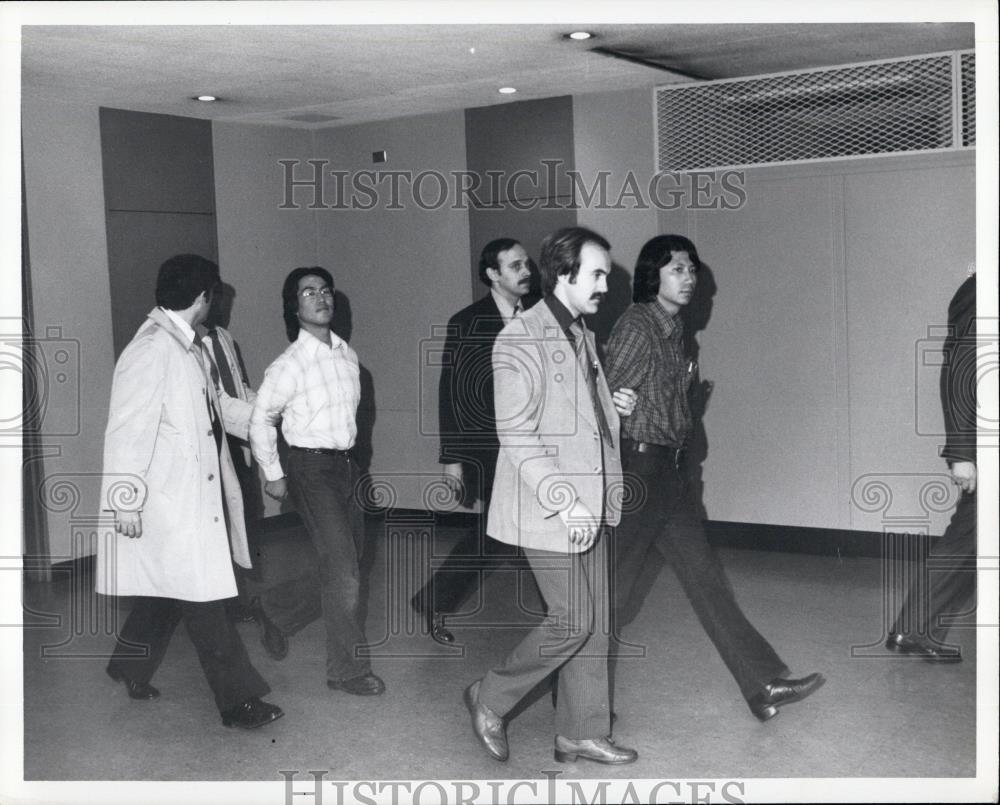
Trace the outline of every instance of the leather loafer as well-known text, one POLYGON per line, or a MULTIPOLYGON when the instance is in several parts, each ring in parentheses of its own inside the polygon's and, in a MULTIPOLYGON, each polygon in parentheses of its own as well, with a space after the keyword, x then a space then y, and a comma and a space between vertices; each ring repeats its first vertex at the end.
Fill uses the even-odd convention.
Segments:
POLYGON ((268 656, 279 661, 285 658, 288 652, 288 640, 282 631, 265 615, 261 612, 256 619, 261 642, 268 656))
POLYGON ((253 729, 258 728, 283 716, 284 714, 280 707, 263 701, 256 697, 252 697, 241 704, 220 713, 223 725, 227 727, 236 727, 244 729, 253 729))
POLYGON ((776 678, 766 685, 763 690, 751 697, 748 703, 753 714, 761 721, 766 721, 777 715, 778 708, 787 704, 800 701, 816 691, 826 681, 820 673, 814 673, 800 679, 790 679, 776 678))
POLYGON ((327 680, 327 687, 333 690, 340 690, 353 695, 364 696, 370 696, 381 695, 385 690, 385 684, 379 677, 369 671, 366 674, 343 681, 327 680))
POLYGON ((443 615, 431 612, 428 617, 428 624, 430 635, 434 641, 444 645, 452 644, 455 640, 453 633, 445 627, 443 615))
POLYGON ((124 683, 129 697, 135 700, 150 700, 158 698, 160 694, 159 690, 153 686, 147 683, 139 683, 129 678, 122 672, 108 665, 106 672, 111 679, 115 681, 120 681, 124 683))
POLYGON ((594 739, 572 740, 557 734, 555 741, 554 759, 558 762, 571 762, 580 758, 597 763, 611 765, 619 765, 633 763, 639 758, 636 750, 617 746, 611 737, 605 737, 594 739))
POLYGON ((893 652, 920 657, 926 661, 937 663, 954 663, 962 661, 961 653, 959 647, 948 647, 935 645, 924 640, 901 634, 893 634, 886 640, 885 647, 893 652))
POLYGON ((479 702, 478 695, 482 680, 477 680, 464 691, 464 702, 470 713, 473 731, 479 741, 491 757, 499 761, 506 761, 509 756, 509 751, 504 720, 485 705, 479 702))

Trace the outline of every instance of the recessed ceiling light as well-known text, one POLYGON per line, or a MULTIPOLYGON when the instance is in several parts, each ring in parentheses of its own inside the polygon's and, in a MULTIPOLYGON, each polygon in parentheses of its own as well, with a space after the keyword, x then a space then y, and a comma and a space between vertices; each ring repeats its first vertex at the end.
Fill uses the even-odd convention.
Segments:
POLYGON ((217 96, 209 95, 198 95, 193 99, 203 102, 214 102, 218 100, 217 96))
POLYGON ((502 87, 497 91, 501 94, 512 94, 517 92, 516 88, 507 86, 509 87, 502 87))
POLYGON ((593 34, 589 32, 585 31, 576 31, 567 35, 569 39, 576 40, 580 41, 585 40, 592 38, 593 34))

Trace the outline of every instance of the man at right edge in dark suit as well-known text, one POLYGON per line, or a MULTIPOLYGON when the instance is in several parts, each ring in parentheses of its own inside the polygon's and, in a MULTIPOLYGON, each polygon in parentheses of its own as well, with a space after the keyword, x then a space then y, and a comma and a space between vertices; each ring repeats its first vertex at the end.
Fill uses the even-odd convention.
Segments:
POLYGON ((520 242, 509 237, 491 240, 482 250, 478 268, 481 281, 490 288, 490 293, 457 312, 448 322, 439 388, 440 460, 444 481, 460 503, 482 502, 483 516, 455 545, 424 587, 414 595, 411 605, 426 618, 430 636, 443 645, 454 642, 454 636, 444 623, 445 615, 454 613, 485 574, 511 556, 524 561, 518 549, 493 540, 484 530, 499 447, 495 424, 492 352, 496 336, 507 324, 537 300, 529 295, 531 276, 529 257, 520 242))
POLYGON ((943 411, 946 440, 940 454, 948 462, 952 483, 961 489, 961 496, 945 533, 933 550, 931 558, 939 561, 946 557, 949 566, 946 571, 931 573, 927 600, 917 591, 921 589, 919 574, 912 586, 891 630, 886 646, 891 651, 936 663, 961 661, 960 647, 944 644, 947 625, 944 618, 962 614, 961 607, 974 599, 977 539, 977 419, 976 276, 972 273, 957 290, 948 307, 948 330, 943 349, 944 357, 940 377, 940 395, 943 411))

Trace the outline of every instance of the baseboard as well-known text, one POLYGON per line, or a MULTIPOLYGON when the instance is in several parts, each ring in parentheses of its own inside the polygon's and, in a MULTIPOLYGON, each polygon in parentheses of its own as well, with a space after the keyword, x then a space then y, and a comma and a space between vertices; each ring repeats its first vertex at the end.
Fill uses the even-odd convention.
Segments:
MULTIPOLYGON (((830 529, 711 520, 706 520, 705 525, 707 537, 714 547, 794 553, 827 556, 881 558, 884 552, 885 533, 844 529, 830 529)), ((479 514, 463 512, 440 512, 412 509, 391 509, 365 515, 367 520, 376 522, 397 521, 429 523, 437 527, 453 529, 471 528, 477 524, 479 514)), ((297 513, 289 512, 265 518, 254 527, 261 536, 272 537, 283 531, 301 529, 301 521, 297 513)), ((91 555, 52 564, 52 584, 67 579, 74 574, 93 572, 95 557, 91 555)))

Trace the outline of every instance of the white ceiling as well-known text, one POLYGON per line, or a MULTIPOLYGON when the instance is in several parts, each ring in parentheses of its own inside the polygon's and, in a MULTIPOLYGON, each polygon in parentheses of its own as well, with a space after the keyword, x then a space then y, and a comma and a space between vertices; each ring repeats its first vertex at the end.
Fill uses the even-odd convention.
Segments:
POLYGON ((582 26, 545 24, 369 25, 149 25, 27 25, 22 28, 22 94, 41 98, 196 117, 310 127, 332 126, 536 98, 661 85, 671 82, 738 77, 975 47, 973 25, 966 23, 802 24, 599 24, 585 27, 599 35, 587 43, 564 40, 563 34, 582 26), (224 101, 206 105, 189 99, 202 92, 217 95, 224 101), (517 95, 501 96, 496 90, 505 84, 518 88, 517 95), (632 59, 604 55, 594 48, 618 52, 632 59))

